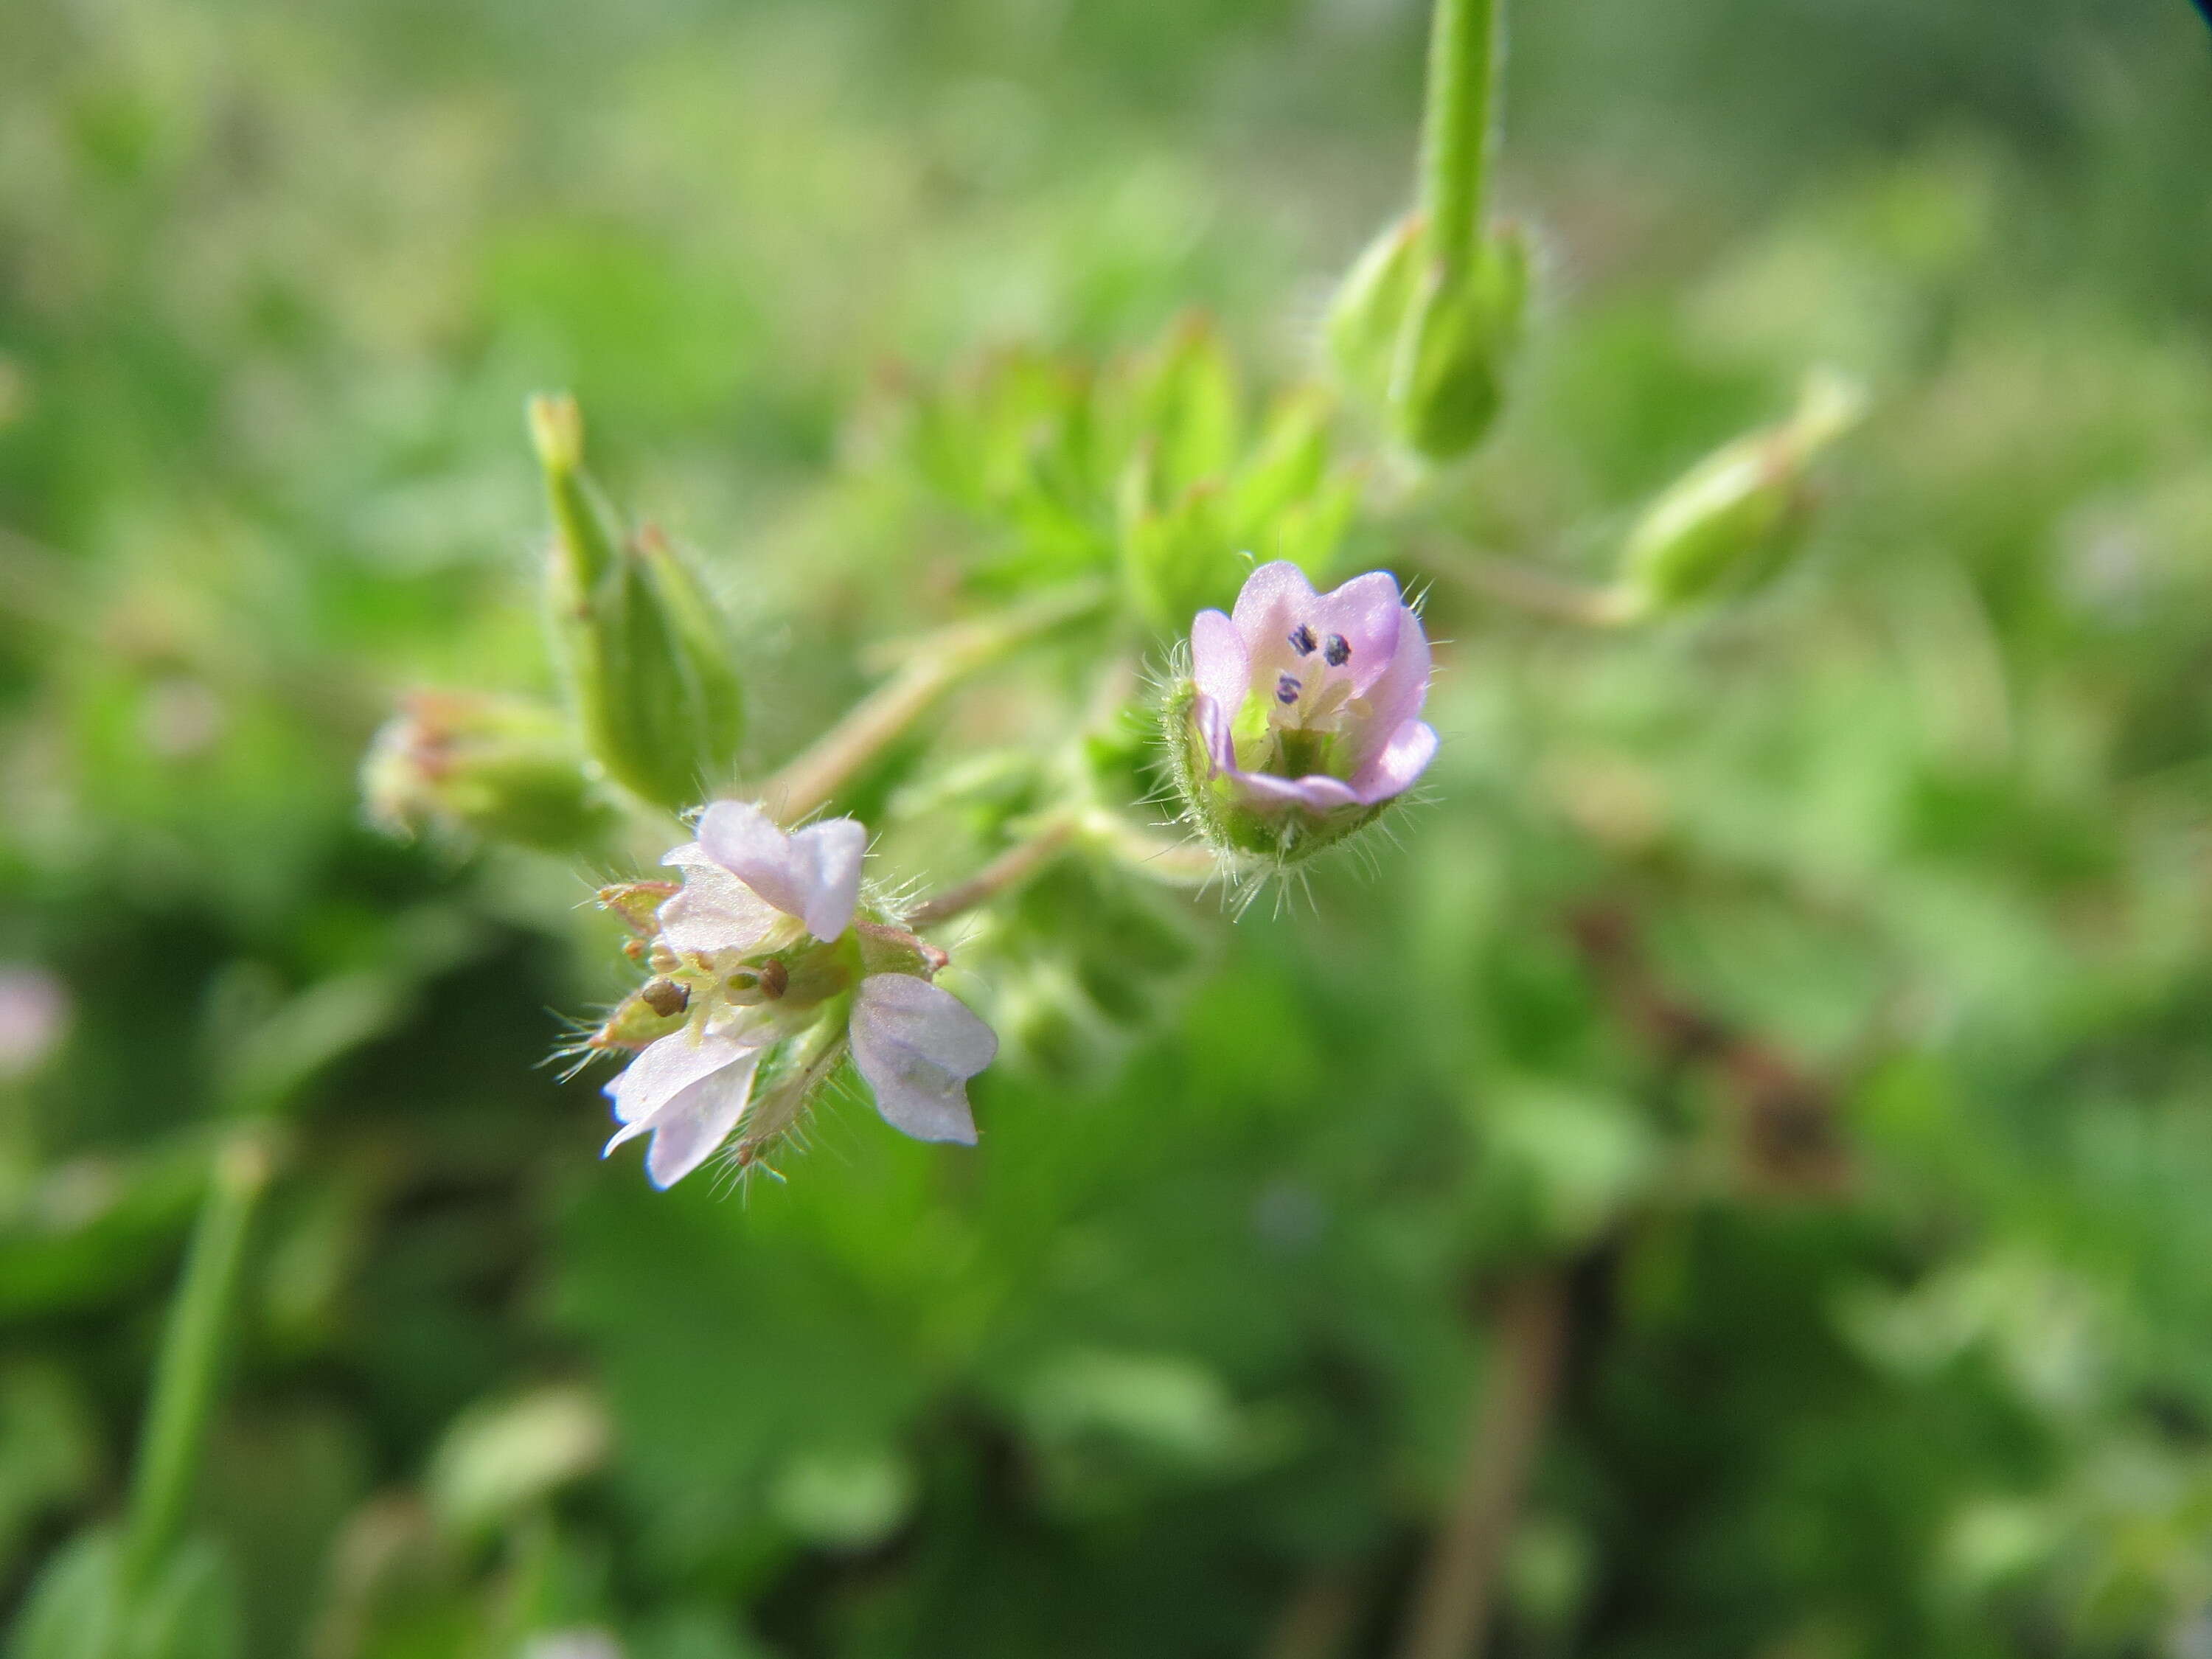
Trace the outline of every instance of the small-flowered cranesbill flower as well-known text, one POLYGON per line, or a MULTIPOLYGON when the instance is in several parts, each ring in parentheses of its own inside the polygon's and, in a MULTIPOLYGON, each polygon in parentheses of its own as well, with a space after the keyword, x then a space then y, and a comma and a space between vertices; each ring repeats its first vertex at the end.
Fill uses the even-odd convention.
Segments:
POLYGON ((1228 858, 1290 866, 1338 843, 1376 820, 1416 782, 1435 754, 1437 735, 1421 717, 1431 672, 1430 648, 1419 618, 1388 572, 1368 573, 1320 594, 1293 563, 1261 564, 1248 578, 1231 614, 1205 611, 1193 623, 1188 672, 1171 687, 1165 712, 1170 762, 1187 817, 1204 839, 1228 858))
POLYGON ((599 897, 639 934, 629 949, 654 975, 618 1007, 586 1047, 640 1051, 606 1090, 621 1127, 605 1150, 650 1133, 647 1174, 663 1189, 691 1173, 741 1127, 731 1161, 742 1170, 793 1127, 848 1051, 886 1122, 918 1139, 974 1144, 977 1139, 964 1085, 994 1059, 998 1039, 982 1020, 930 979, 947 958, 908 931, 862 914, 860 873, 867 836, 857 820, 837 817, 787 834, 751 804, 725 800, 708 807, 696 822, 697 839, 670 851, 662 862, 681 872, 681 883, 645 882, 605 889, 599 897))

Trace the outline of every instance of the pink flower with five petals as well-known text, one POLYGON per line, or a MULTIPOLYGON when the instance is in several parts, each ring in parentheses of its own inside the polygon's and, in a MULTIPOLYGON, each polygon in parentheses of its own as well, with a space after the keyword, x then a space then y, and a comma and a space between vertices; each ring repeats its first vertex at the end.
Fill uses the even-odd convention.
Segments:
MULTIPOLYGON (((606 1090, 621 1127, 605 1150, 650 1133, 646 1170, 656 1187, 670 1187, 708 1158, 754 1108, 754 1083, 767 1056, 787 1038, 811 1041, 815 1066, 835 1054, 841 1036, 887 1122, 919 1139, 974 1144, 977 1137, 964 1085, 995 1058, 997 1037, 975 1014, 924 975, 945 959, 897 930, 857 920, 866 830, 853 818, 832 819, 787 834, 750 803, 720 802, 700 816, 697 840, 672 850, 662 861, 682 871, 683 884, 656 912, 653 955, 683 1023, 644 1047, 606 1090)), ((779 1103, 773 1134, 799 1114, 803 1098, 779 1103)), ((800 1068, 810 1084, 826 1071, 800 1068)))
POLYGON ((1285 837, 1285 815, 1330 822, 1346 832, 1415 783, 1437 751, 1437 735, 1421 717, 1431 667, 1429 646, 1418 614, 1404 603, 1394 576, 1371 572, 1319 594, 1296 565, 1279 561, 1260 566, 1248 578, 1231 614, 1204 611, 1193 623, 1185 787, 1201 818, 1241 850, 1287 853, 1295 841, 1326 845, 1335 835, 1285 837))

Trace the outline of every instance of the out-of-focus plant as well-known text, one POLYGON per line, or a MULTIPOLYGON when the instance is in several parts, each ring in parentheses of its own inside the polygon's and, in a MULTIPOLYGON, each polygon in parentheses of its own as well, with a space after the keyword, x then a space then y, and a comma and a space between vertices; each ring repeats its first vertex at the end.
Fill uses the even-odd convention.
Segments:
POLYGON ((1418 50, 1401 14, 1231 5, 789 9, 607 17, 560 0, 529 30, 470 12, 122 7, 100 25, 39 0, 0 20, 0 1588, 36 1652, 239 1652, 252 1659, 759 1659, 763 1654, 1452 1656, 1494 1637, 1517 1652, 2193 1654, 2205 1634, 2206 1210, 2205 526, 2201 40, 2185 9, 2118 6, 2065 20, 2094 52, 2041 52, 2056 0, 1970 42, 1929 6, 1523 9, 1512 152, 1498 154, 1503 7, 1437 6, 1416 199, 1322 303, 1282 302, 1378 205, 1341 195, 1383 166, 1348 122, 1418 50), (589 403, 546 398, 526 406, 554 533, 538 560, 516 405, 552 380, 589 403), (556 1019, 602 999, 572 1034, 614 1098, 539 1069, 556 1019), (1846 452, 1841 377, 1785 405, 1807 362, 1836 362, 1881 408, 1846 452), (850 422, 840 399, 886 349, 914 360, 850 422), (611 1130, 672 1192, 592 1165, 611 1130), (948 349, 1014 329, 1044 340, 939 369, 948 349), (741 1171, 793 1180, 722 1203, 741 1171))

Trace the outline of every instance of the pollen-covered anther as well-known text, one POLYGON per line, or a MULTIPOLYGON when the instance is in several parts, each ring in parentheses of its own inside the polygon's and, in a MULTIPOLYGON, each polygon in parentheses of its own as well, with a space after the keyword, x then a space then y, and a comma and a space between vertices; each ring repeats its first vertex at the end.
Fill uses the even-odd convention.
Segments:
POLYGON ((1351 646, 1343 635, 1332 633, 1327 638, 1323 650, 1324 661, 1331 667, 1341 667, 1349 660, 1352 653, 1351 646))
POLYGON ((1275 695, 1278 702, 1286 707, 1297 702, 1303 690, 1302 682, 1296 677, 1287 673, 1279 675, 1275 695))
POLYGON ((667 1018, 688 1009, 690 994, 688 988, 677 981, 665 977, 657 977, 647 981, 641 989, 640 995, 654 1013, 667 1018))
MULTIPOLYGON (((1303 622, 1287 635, 1288 641, 1300 657, 1310 656, 1316 647, 1316 637, 1310 627, 1303 622)), ((1341 636, 1332 636, 1333 641, 1341 636)))

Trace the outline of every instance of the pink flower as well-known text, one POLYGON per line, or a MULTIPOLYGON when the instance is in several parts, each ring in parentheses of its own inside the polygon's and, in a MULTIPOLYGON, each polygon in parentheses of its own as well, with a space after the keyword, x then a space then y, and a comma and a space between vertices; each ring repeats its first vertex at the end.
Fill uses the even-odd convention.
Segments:
POLYGON ((699 818, 697 840, 672 850, 662 862, 683 871, 683 886, 658 908, 652 953, 663 1002, 684 1017, 681 1026, 649 1043, 606 1089, 622 1126, 605 1150, 648 1133, 647 1176, 664 1189, 703 1164, 747 1115, 757 1073, 775 1047, 791 1038, 807 1057, 796 1066, 795 1096, 777 1106, 775 1129, 789 1122, 845 1042, 886 1121, 916 1139, 973 1144, 977 1139, 964 1084, 994 1058, 998 1039, 981 1019, 925 975, 933 963, 924 948, 896 930, 856 921, 866 832, 856 820, 839 817, 787 834, 750 803, 717 802, 699 818))
POLYGON ((1382 571, 1360 575, 1326 594, 1317 594, 1297 566, 1279 561, 1260 566, 1248 578, 1230 615, 1210 610, 1197 615, 1191 631, 1194 722, 1204 771, 1192 781, 1225 791, 1233 805, 1269 814, 1293 808, 1319 818, 1347 808, 1370 808, 1407 790, 1428 765, 1438 744, 1435 731, 1421 719, 1431 669, 1430 650, 1419 616, 1402 601, 1395 578, 1382 571))

